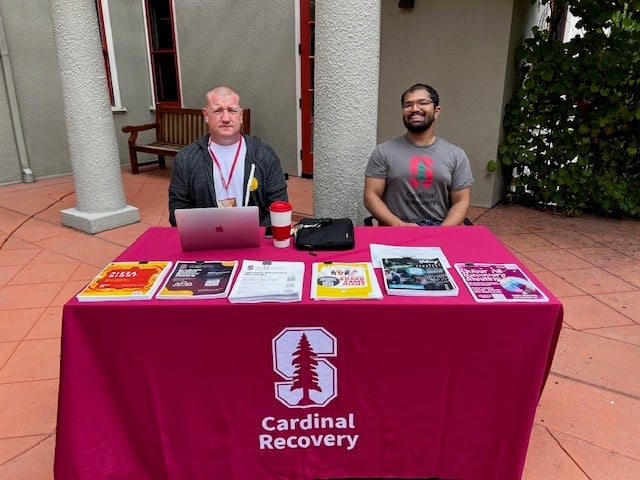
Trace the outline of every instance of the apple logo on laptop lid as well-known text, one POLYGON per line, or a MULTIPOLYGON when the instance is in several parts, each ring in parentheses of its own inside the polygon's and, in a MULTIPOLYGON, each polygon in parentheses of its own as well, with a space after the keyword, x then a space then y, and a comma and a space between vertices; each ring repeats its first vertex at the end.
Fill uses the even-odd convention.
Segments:
POLYGON ((252 248, 259 247, 261 241, 259 215, 259 210, 257 206, 225 208, 212 207, 179 209, 174 210, 182 251, 217 249, 224 248, 252 248))

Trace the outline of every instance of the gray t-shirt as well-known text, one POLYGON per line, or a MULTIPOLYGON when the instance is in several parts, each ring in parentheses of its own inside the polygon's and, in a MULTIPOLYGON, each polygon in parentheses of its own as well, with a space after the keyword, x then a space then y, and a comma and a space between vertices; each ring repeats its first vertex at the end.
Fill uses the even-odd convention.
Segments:
POLYGON ((466 188, 474 183, 468 158, 462 149, 438 137, 433 144, 426 146, 416 146, 404 135, 390 140, 376 147, 370 158, 364 176, 386 179, 386 188, 382 199, 391 211, 403 221, 415 221, 421 219, 429 219, 441 222, 445 217, 450 207, 449 192, 466 188))

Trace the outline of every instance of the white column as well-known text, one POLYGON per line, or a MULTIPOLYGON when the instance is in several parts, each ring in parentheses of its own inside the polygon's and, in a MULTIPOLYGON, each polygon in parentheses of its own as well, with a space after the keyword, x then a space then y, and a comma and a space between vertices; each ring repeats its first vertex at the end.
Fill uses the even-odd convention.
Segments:
POLYGON ((139 221, 139 209, 126 205, 119 158, 119 154, 104 67, 96 9, 94 0, 49 0, 63 93, 65 119, 78 207, 61 211, 63 224, 90 233, 95 233, 139 221))
POLYGON ((362 198, 366 163, 377 142, 377 120, 380 32, 380 0, 323 0, 315 5, 315 86, 314 141, 314 213, 316 217, 349 217, 359 225, 367 214, 362 198))

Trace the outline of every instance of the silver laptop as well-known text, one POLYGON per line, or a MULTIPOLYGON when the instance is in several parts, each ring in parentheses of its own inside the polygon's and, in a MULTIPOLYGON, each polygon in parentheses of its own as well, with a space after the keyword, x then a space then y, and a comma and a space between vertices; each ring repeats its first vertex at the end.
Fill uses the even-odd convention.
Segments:
POLYGON ((181 244, 183 251, 231 248, 256 247, 260 245, 259 212, 257 205, 246 207, 210 208, 176 209, 175 216, 181 244))

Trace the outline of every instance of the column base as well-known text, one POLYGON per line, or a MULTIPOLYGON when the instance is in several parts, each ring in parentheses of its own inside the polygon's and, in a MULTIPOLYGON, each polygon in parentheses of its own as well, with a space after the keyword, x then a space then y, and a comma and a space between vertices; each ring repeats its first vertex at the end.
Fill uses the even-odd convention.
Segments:
POLYGON ((127 205, 125 208, 106 212, 83 212, 75 208, 66 209, 61 211, 62 219, 62 223, 66 226, 92 234, 134 223, 141 221, 138 208, 127 205))

